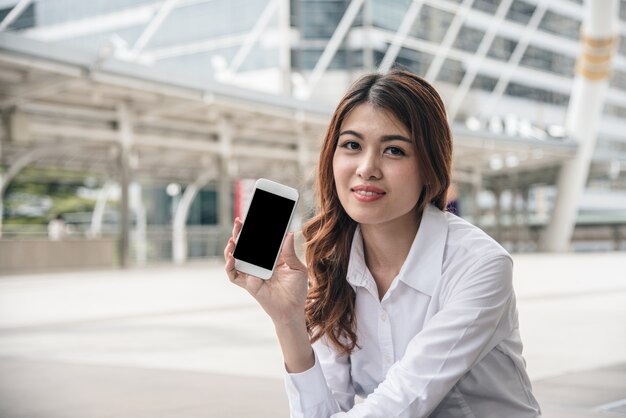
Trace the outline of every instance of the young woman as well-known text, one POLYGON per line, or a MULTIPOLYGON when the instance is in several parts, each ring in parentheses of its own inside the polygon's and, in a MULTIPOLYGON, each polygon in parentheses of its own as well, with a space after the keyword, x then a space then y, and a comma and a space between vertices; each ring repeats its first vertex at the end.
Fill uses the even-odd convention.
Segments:
POLYGON ((527 418, 541 415, 525 370, 512 282, 512 260, 505 250, 479 229, 444 210, 451 172, 452 139, 442 100, 430 84, 409 72, 394 70, 385 74, 368 74, 357 81, 344 96, 333 115, 321 152, 317 176, 318 212, 303 228, 308 268, 295 255, 293 234, 288 234, 274 277, 266 281, 235 271, 232 253, 242 221, 236 219, 233 234, 225 250, 226 271, 231 281, 249 291, 273 320, 286 365, 286 385, 292 417, 426 417, 527 418), (355 395, 363 400, 355 404, 355 395))

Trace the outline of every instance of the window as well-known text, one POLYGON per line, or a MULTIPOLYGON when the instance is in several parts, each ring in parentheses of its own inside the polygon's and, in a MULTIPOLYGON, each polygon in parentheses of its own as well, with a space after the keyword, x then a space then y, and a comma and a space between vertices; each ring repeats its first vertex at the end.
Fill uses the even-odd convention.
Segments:
MULTIPOLYGON (((35 21, 35 3, 31 3, 30 5, 26 7, 18 17, 8 26, 7 30, 22 30, 34 27, 36 22, 35 21)), ((0 23, 9 14, 13 7, 8 8, 0 9, 0 23)))
POLYGON ((569 101, 569 95, 566 95, 559 93, 527 86, 515 83, 509 83, 505 93, 510 96, 519 97, 546 103, 558 105, 567 105, 569 101))

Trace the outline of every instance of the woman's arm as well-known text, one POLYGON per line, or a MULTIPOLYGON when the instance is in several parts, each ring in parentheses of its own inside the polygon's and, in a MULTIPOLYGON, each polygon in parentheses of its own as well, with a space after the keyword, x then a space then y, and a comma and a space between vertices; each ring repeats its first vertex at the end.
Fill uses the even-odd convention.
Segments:
POLYGON ((276 332, 283 355, 286 369, 288 373, 300 373, 310 369, 314 366, 315 362, 314 352, 311 346, 305 322, 304 315, 300 318, 298 317, 283 323, 278 323, 274 322, 276 332))
POLYGON ((237 218, 233 229, 233 233, 224 251, 226 262, 225 269, 230 281, 248 291, 257 301, 273 321, 283 354, 287 370, 291 372, 302 372, 314 366, 314 358, 306 327, 305 316, 305 306, 308 282, 306 267, 298 258, 295 252, 293 232, 288 233, 273 275, 269 280, 263 280, 254 276, 242 273, 236 270, 233 254, 235 246, 235 239, 242 227, 242 222, 237 218))
POLYGON ((313 368, 301 373, 289 373, 285 375, 285 383, 292 417, 327 418, 340 411, 347 411, 353 407, 355 399, 355 390, 351 380, 350 365, 350 359, 348 355, 338 354, 324 336, 313 345, 315 356, 315 363, 313 368))
POLYGON ((346 379, 349 375, 349 366, 345 358, 343 361, 335 360, 330 350, 320 352, 321 363, 317 360, 310 342, 305 320, 305 305, 308 287, 308 280, 306 267, 298 258, 295 252, 293 233, 288 233, 273 276, 268 281, 236 271, 232 253, 235 247, 235 239, 243 224, 236 218, 232 236, 224 251, 226 262, 225 270, 231 282, 247 290, 257 301, 273 321, 288 374, 286 378, 288 394, 293 416, 328 418, 331 414, 340 411, 334 392, 341 398, 339 402, 346 404, 344 398, 349 399, 352 390, 352 402, 354 397, 353 390, 346 379), (332 391, 329 387, 329 383, 337 389, 332 391))

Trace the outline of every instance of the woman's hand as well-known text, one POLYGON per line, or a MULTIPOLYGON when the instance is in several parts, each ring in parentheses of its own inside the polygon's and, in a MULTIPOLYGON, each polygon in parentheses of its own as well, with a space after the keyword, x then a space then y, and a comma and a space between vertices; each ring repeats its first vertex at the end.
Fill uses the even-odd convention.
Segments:
POLYGON ((256 300, 277 325, 288 325, 297 322, 304 323, 304 311, 307 293, 308 281, 306 267, 298 258, 295 252, 293 232, 288 233, 281 251, 276 267, 272 276, 269 280, 264 280, 248 274, 240 272, 235 269, 235 261, 233 255, 235 240, 242 226, 241 220, 237 217, 234 224, 233 233, 224 251, 226 262, 225 270, 231 282, 247 290, 256 300))

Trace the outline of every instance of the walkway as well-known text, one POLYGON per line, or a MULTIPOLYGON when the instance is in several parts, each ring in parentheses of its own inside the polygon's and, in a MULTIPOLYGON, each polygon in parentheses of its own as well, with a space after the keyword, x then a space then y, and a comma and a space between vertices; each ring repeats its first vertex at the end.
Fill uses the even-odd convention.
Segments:
MULTIPOLYGON (((120 271, 57 273, 0 277, 0 416, 13 418, 216 417, 288 417, 282 385, 282 361, 271 323, 243 291, 227 282, 220 262, 213 262, 120 271)), ((626 253, 516 256, 515 281, 528 369, 546 418, 626 417, 626 267, 626 253)))

